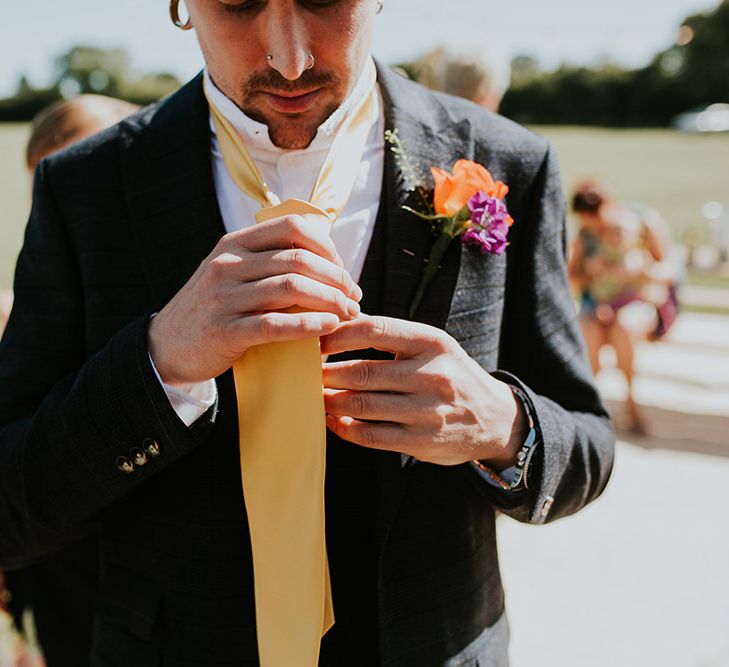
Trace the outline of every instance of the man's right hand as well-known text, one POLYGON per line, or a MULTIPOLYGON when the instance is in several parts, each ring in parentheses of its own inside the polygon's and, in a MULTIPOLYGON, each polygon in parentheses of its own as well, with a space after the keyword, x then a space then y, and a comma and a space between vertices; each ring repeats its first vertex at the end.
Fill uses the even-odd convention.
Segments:
POLYGON ((149 351, 163 382, 172 385, 186 384, 209 380, 228 370, 249 347, 263 343, 319 337, 333 332, 343 320, 349 320, 359 315, 359 301, 363 294, 345 268, 325 227, 294 215, 279 218, 224 236, 186 284, 151 321, 148 331, 149 351), (281 312, 292 308, 299 312, 281 312))

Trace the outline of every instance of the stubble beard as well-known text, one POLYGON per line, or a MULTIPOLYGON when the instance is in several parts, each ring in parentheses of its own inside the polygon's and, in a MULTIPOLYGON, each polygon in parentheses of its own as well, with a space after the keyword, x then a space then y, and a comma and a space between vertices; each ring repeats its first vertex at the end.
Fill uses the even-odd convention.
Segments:
POLYGON ((303 114, 280 114, 271 109, 262 109, 260 90, 294 93, 320 87, 336 91, 341 90, 339 79, 331 73, 314 71, 305 71, 297 81, 288 81, 273 69, 267 72, 252 75, 243 87, 240 98, 243 101, 239 105, 242 111, 251 118, 267 125, 271 140, 275 146, 285 149, 303 149, 309 146, 315 137, 319 127, 339 107, 343 100, 332 100, 322 105, 321 109, 314 108, 303 114))
POLYGON ((251 118, 267 125, 271 141, 276 147, 288 150, 304 149, 309 146, 316 136, 318 128, 338 108, 339 104, 333 103, 311 117, 313 111, 309 114, 290 114, 284 117, 271 111, 270 113, 279 117, 273 118, 254 109, 242 110, 251 118))

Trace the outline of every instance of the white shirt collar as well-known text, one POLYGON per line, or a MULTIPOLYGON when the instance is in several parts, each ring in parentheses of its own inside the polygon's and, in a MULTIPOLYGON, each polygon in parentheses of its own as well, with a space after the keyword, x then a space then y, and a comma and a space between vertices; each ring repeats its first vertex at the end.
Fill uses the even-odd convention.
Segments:
MULTIPOLYGON (((268 126, 247 116, 240 108, 217 87, 210 76, 206 66, 203 75, 203 84, 208 97, 252 149, 276 154, 296 152, 278 147, 274 145, 270 138, 268 126)), ((366 62, 353 89, 346 99, 319 127, 316 135, 309 147, 299 152, 328 150, 333 142, 337 130, 341 125, 348 112, 358 99, 365 94, 368 81, 367 73, 369 62, 366 62)), ((214 127, 211 120, 211 127, 214 134, 214 127)))

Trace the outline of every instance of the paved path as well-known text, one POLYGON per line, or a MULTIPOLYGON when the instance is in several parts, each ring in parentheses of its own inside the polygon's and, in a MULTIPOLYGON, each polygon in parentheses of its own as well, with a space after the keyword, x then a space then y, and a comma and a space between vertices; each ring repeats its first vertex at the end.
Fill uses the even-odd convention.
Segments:
MULTIPOLYGON (((639 378, 636 386, 639 402, 644 406, 651 435, 637 439, 622 433, 611 483, 601 499, 576 516, 545 527, 524 526, 505 518, 499 520, 500 550, 512 630, 512 667, 729 667, 729 370, 729 317, 685 314, 667 342, 640 347, 638 358, 639 378)), ((618 416, 625 385, 615 373, 603 373, 598 382, 618 416)))
POLYGON ((728 667, 729 661, 729 532, 727 528, 727 506, 729 499, 729 459, 677 452, 647 451, 626 442, 619 443, 613 481, 601 499, 575 517, 544 527, 523 526, 503 517, 499 521, 500 550, 512 631, 512 667, 728 667))
POLYGON ((716 308, 729 309, 729 288, 713 287, 706 287, 691 285, 682 285, 679 293, 680 302, 696 307, 716 309, 716 308))

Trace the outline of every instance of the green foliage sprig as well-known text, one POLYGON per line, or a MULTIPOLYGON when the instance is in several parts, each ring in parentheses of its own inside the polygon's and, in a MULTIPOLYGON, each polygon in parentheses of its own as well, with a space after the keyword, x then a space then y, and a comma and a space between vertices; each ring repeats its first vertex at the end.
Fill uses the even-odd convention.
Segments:
POLYGON ((405 189, 409 192, 416 192, 425 209, 425 215, 433 215, 434 211, 431 197, 423 185, 426 180, 425 176, 421 169, 414 162, 404 147, 403 143, 399 136, 399 131, 396 127, 394 130, 385 129, 385 139, 395 157, 395 162, 399 171, 402 176, 405 189))

